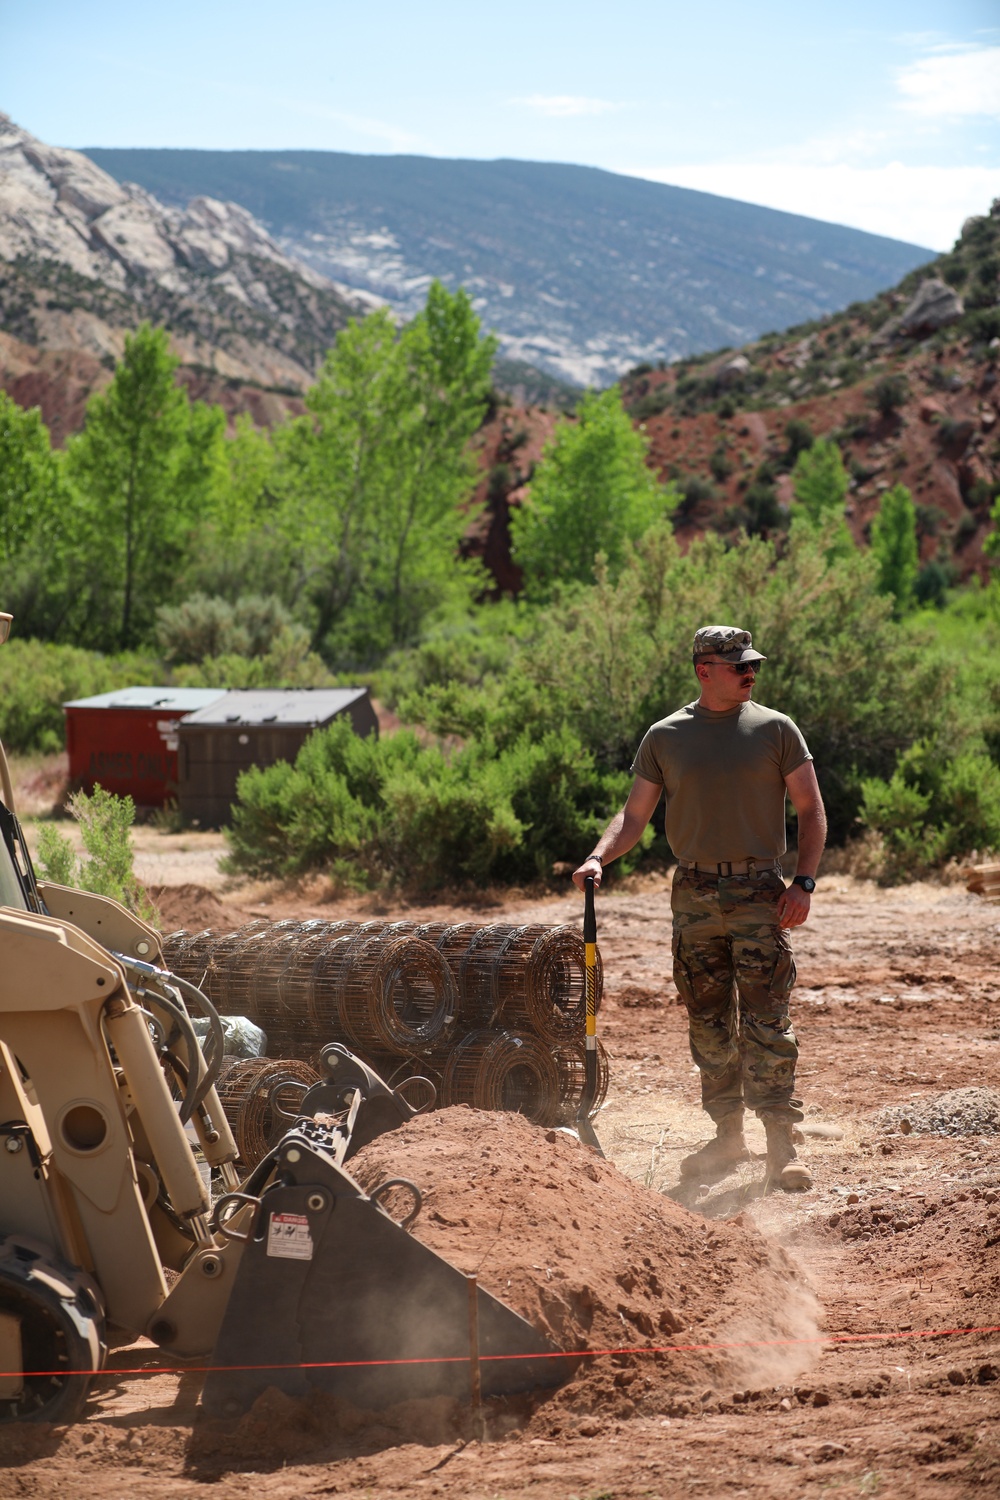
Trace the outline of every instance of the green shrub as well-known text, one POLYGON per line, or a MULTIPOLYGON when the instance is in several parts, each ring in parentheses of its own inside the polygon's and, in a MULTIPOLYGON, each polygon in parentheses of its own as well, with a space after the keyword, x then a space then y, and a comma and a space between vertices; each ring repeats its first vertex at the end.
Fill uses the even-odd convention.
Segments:
POLYGON ((500 880, 531 879, 547 871, 555 859, 578 859, 627 793, 628 777, 598 771, 594 757, 566 727, 536 736, 523 735, 501 749, 487 736, 448 756, 435 746, 424 746, 408 731, 383 740, 359 740, 347 725, 337 723, 309 738, 292 767, 284 762, 240 777, 229 840, 228 869, 249 874, 284 877, 323 868, 342 884, 358 887, 397 883, 422 889, 500 880))
POLYGON ((909 399, 909 386, 906 377, 901 374, 888 374, 879 379, 872 388, 870 398, 881 416, 889 418, 909 399))
POLYGON ((743 510, 745 514, 745 528, 749 536, 767 536, 773 532, 787 528, 789 520, 788 514, 782 508, 778 500, 776 490, 772 484, 758 481, 750 485, 743 499, 743 510))
POLYGON ((882 837, 885 863, 881 879, 889 883, 919 876, 945 859, 1000 848, 1000 768, 991 759, 984 744, 972 741, 949 757, 939 743, 927 738, 916 743, 902 754, 890 779, 867 778, 862 784, 861 821, 882 837))
POLYGON ((295 688, 335 686, 338 681, 317 653, 308 651, 305 638, 296 633, 287 639, 278 639, 266 655, 254 657, 232 654, 206 659, 199 663, 176 668, 172 674, 173 683, 185 687, 216 687, 228 689, 252 689, 276 687, 295 688))
POLYGON ((80 827, 86 858, 78 861, 70 841, 50 824, 43 828, 39 844, 39 869, 44 879, 58 884, 71 886, 113 899, 147 921, 155 920, 156 912, 134 874, 131 830, 136 810, 131 797, 120 797, 96 786, 92 795, 77 791, 70 800, 70 810, 80 827))
POLYGON ((759 700, 798 721, 816 758, 835 842, 855 827, 862 777, 891 776, 899 751, 937 728, 948 683, 949 664, 927 653, 925 634, 893 623, 890 601, 876 592, 874 560, 867 554, 836 555, 823 528, 792 532, 779 557, 774 543, 744 538, 731 545, 715 533, 694 540, 683 555, 669 525, 653 529, 633 551, 617 581, 602 574, 595 586, 533 617, 508 642, 508 660, 476 682, 442 681, 407 694, 398 711, 438 733, 485 739, 504 749, 540 725, 570 728, 604 770, 626 771, 645 728, 698 695, 689 655, 693 632, 709 620, 733 621, 750 629, 769 659, 756 689, 759 700))
POLYGON ((722 483, 730 476, 733 470, 733 464, 727 452, 724 444, 720 442, 710 455, 709 466, 715 480, 722 483))
POLYGON ((293 623, 290 613, 280 599, 274 596, 249 595, 232 604, 224 598, 196 593, 177 606, 163 606, 157 612, 156 638, 167 662, 200 663, 206 659, 232 655, 247 657, 267 655, 279 640, 300 642, 304 654, 308 649, 308 631, 293 623))
POLYGON ((953 587, 957 580, 957 570, 953 564, 940 558, 930 560, 921 570, 914 586, 914 598, 919 605, 940 609, 944 606, 949 589, 953 587))
POLYGON ((785 436, 787 440, 787 446, 784 461, 789 468, 793 467, 800 453, 811 448, 815 440, 814 434, 809 423, 800 418, 793 418, 785 425, 785 436))
POLYGON ((710 505, 715 501, 718 493, 714 484, 704 476, 688 474, 679 476, 676 481, 676 488, 679 498, 674 513, 674 524, 692 519, 695 515, 699 506, 703 504, 710 505))
POLYGON ((62 749, 65 743, 64 716, 61 705, 66 701, 95 695, 131 685, 155 684, 162 680, 163 668, 153 657, 136 652, 110 656, 65 645, 58 645, 29 640, 11 639, 0 650, 0 737, 8 751, 53 753, 62 749))
POLYGON ((77 859, 71 842, 50 823, 44 823, 38 833, 37 855, 35 862, 38 872, 45 881, 64 886, 74 886, 76 882, 77 859))

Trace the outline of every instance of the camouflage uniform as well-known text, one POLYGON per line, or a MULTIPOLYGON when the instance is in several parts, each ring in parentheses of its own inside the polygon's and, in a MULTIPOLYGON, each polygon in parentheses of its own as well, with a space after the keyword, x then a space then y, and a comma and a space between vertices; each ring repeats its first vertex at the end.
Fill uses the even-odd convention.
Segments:
POLYGON ((776 905, 785 887, 777 869, 753 876, 723 877, 678 867, 672 886, 674 982, 688 1011, 691 1054, 701 1073, 703 1107, 716 1122, 744 1105, 752 1111, 778 1111, 789 1120, 802 1120, 801 1100, 794 1097, 798 1047, 789 1016, 789 995, 795 980, 795 965, 788 939, 777 923, 776 905))

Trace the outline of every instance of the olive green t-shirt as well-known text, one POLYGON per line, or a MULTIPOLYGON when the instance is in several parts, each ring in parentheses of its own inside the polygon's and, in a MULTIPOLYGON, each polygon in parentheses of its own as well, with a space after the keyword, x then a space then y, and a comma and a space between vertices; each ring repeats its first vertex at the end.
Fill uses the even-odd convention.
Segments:
POLYGON ((691 703, 652 726, 644 736, 632 767, 633 774, 664 786, 666 797, 665 833, 672 850, 679 859, 708 863, 777 858, 786 851, 784 778, 811 757, 801 731, 787 716, 750 701, 727 711, 715 712, 691 703))

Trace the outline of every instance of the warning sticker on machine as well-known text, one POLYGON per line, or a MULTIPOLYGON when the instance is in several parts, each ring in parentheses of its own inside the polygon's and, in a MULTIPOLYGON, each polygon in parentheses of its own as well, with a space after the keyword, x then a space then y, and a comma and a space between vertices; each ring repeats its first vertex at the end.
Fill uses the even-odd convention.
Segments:
POLYGON ((284 1213, 272 1213, 270 1216, 267 1241, 267 1255, 276 1257, 307 1260, 311 1260, 313 1256, 313 1244, 307 1217, 303 1215, 284 1213))

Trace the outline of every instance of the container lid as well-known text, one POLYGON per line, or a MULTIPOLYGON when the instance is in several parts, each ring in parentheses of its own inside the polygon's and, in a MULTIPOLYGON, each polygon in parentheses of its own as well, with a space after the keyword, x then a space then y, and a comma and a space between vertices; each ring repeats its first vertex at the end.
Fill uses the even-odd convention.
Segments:
POLYGON ((213 703, 190 714, 184 719, 182 727, 201 726, 260 726, 271 725, 294 726, 299 725, 316 726, 327 723, 359 700, 368 697, 368 688, 361 687, 342 689, 263 689, 230 691, 213 703))
POLYGON ((132 686, 82 699, 65 702, 63 708, 79 708, 155 710, 169 711, 184 714, 204 708, 224 695, 224 690, 216 688, 179 688, 148 686, 132 686))

